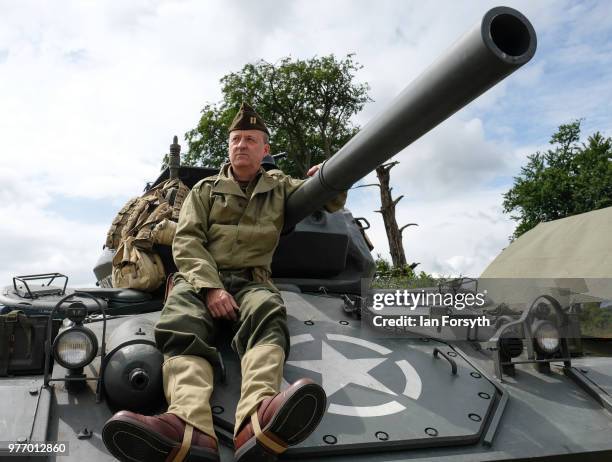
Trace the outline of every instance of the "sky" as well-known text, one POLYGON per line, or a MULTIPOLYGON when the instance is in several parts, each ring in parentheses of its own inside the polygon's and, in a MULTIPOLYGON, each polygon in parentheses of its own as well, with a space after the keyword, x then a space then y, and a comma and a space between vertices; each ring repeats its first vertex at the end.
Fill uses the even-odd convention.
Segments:
MULTIPOLYGON (((60 272, 69 276, 71 285, 93 285, 93 270, 112 219, 127 200, 141 193, 146 182, 155 179, 174 134, 185 148, 184 133, 196 126, 202 106, 221 99, 219 78, 261 58, 273 64, 286 56, 303 59, 331 54, 341 57, 351 52, 362 66, 355 79, 369 84, 371 101, 353 120, 363 127, 418 75, 497 3, 486 1, 258 1, 137 1, 124 2, 0 0, 0 282, 7 286, 14 275, 60 272)), ((444 275, 479 275, 507 244, 516 224, 502 210, 502 194, 507 191, 530 153, 549 148, 548 141, 558 126, 583 117, 583 138, 596 131, 612 137, 612 2, 578 1, 505 1, 528 17, 536 30, 539 48, 531 62, 397 155, 398 165, 390 171, 394 196, 405 195, 397 209, 398 224, 419 223, 403 232, 407 261, 420 263, 418 269, 444 275)), ((365 217, 372 225, 368 233, 375 246, 374 255, 389 256, 379 205, 378 188, 352 189, 347 205, 357 217, 365 217)))

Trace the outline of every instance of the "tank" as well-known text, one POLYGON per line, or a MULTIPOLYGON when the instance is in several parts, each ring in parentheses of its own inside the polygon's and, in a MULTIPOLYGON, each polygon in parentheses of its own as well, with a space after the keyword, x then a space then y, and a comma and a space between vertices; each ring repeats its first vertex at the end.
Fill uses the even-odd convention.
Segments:
MULTIPOLYGON (((530 21, 513 8, 497 7, 486 12, 481 21, 401 93, 287 200, 285 229, 273 259, 273 276, 287 307, 292 350, 285 366, 283 386, 305 375, 322 384, 328 396, 328 408, 319 427, 306 440, 284 453, 283 459, 338 462, 422 460, 441 461, 562 460, 612 460, 612 399, 612 359, 609 354, 594 359, 581 354, 581 345, 571 340, 580 330, 579 306, 567 298, 565 291, 531 293, 531 302, 493 299, 493 287, 478 308, 462 310, 456 305, 457 295, 474 296, 486 281, 456 280, 434 287, 403 292, 424 298, 411 304, 411 314, 423 324, 399 329, 377 326, 378 302, 394 291, 371 291, 375 267, 366 233, 367 221, 345 209, 332 214, 321 210, 321 206, 530 60, 536 51, 536 36, 530 21), (485 313, 494 324, 480 327, 469 322, 485 313), (446 307, 437 302, 448 294, 456 304, 446 307), (449 326, 435 325, 446 316, 449 326)), ((152 330, 164 304, 164 288, 149 293, 109 285, 113 249, 105 249, 94 269, 98 288, 69 288, 68 278, 60 273, 18 276, 0 293, 0 308, 5 312, 21 309, 37 328, 14 327, 19 338, 28 330, 31 347, 46 360, 28 368, 15 367, 29 352, 18 350, 8 360, 8 373, 0 378, 3 399, 0 405, 1 450, 4 456, 21 449, 40 460, 114 460, 102 443, 101 432, 105 421, 122 408, 155 415, 165 409, 160 373, 163 356, 155 349, 152 330)), ((225 337, 219 336, 214 392, 211 403, 222 461, 233 459, 232 421, 240 392, 240 363, 225 337)), ((178 177, 190 188, 201 179, 216 173, 216 169, 179 166, 177 138, 171 145, 171 165, 150 186, 178 177)), ((167 274, 174 270, 169 246, 158 246, 167 274)), ((397 327, 404 314, 398 303, 387 305, 397 327)), ((274 159, 266 158, 266 169, 274 168, 274 159)))

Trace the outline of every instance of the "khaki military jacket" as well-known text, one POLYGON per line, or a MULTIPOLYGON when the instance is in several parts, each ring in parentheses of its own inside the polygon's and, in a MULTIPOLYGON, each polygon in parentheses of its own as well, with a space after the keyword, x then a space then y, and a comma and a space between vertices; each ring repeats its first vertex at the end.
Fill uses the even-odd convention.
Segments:
MULTIPOLYGON (((256 179, 251 182, 244 193, 226 163, 217 175, 203 179, 192 188, 181 209, 173 245, 173 256, 178 269, 196 291, 208 288, 224 288, 219 275, 219 271, 252 269, 269 277, 272 258, 279 241, 284 222, 285 201, 305 180, 291 178, 279 170, 266 171, 262 168, 256 179)), ((342 193, 324 207, 331 212, 341 209, 345 202, 347 193, 342 193)))

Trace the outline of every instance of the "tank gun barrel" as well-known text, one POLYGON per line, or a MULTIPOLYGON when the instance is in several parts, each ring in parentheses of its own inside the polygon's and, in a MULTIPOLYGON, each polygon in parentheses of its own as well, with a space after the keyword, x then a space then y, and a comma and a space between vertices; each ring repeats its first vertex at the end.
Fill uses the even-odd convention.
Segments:
POLYGON ((482 20, 400 93, 385 110, 368 123, 332 157, 324 163, 320 170, 289 197, 286 207, 285 230, 290 229, 302 219, 321 207, 340 192, 349 188, 357 181, 376 168, 520 67, 532 58, 536 49, 536 34, 529 20, 518 11, 507 7, 496 7, 485 13, 482 20))

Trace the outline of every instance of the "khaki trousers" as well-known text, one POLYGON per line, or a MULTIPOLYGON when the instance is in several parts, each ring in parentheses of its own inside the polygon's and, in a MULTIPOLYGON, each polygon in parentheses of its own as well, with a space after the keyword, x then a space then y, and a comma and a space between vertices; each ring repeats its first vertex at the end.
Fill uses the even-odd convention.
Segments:
MULTIPOLYGON (((220 334, 220 323, 213 318, 193 288, 181 275, 177 273, 174 284, 155 329, 156 344, 166 358, 163 369, 164 387, 169 406, 168 411, 175 414, 210 436, 215 436, 212 424, 212 416, 209 401, 213 388, 213 376, 211 364, 218 361, 217 351, 214 345, 215 337, 220 334)), ((232 294, 240 307, 239 320, 232 325, 232 348, 240 355, 242 374, 241 397, 237 407, 235 432, 245 418, 249 417, 263 399, 280 391, 283 365, 289 349, 289 336, 286 324, 286 310, 279 292, 272 284, 255 282, 233 275, 222 278, 227 291, 232 294)))
POLYGON ((209 362, 199 356, 174 356, 166 360, 162 367, 164 392, 169 405, 167 412, 174 414, 209 436, 216 438, 213 426, 212 414, 209 402, 213 389, 213 369, 209 362))

